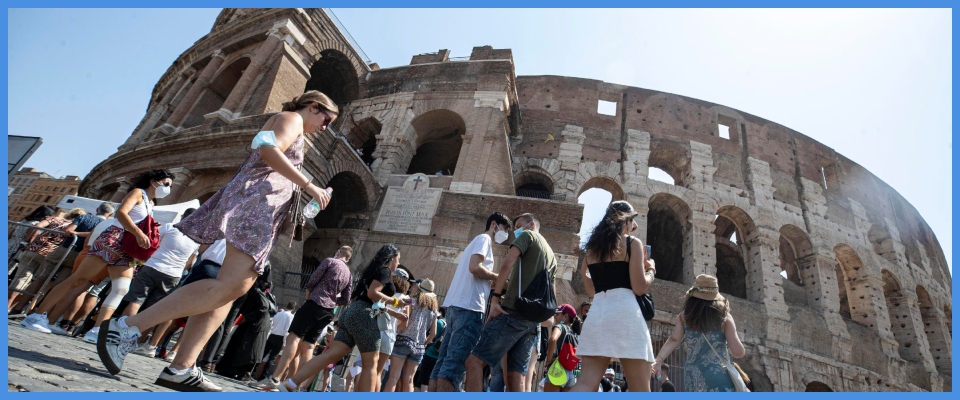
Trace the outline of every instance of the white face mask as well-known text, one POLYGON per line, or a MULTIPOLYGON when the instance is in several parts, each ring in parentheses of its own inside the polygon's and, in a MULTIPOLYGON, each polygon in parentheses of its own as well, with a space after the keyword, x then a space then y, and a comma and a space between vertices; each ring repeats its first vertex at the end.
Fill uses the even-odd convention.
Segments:
POLYGON ((155 198, 160 199, 161 199, 169 195, 171 191, 171 187, 170 186, 160 185, 159 187, 155 186, 155 198))
POLYGON ((496 243, 501 244, 505 242, 508 238, 508 236, 507 232, 501 230, 497 230, 494 236, 494 241, 495 239, 496 243))

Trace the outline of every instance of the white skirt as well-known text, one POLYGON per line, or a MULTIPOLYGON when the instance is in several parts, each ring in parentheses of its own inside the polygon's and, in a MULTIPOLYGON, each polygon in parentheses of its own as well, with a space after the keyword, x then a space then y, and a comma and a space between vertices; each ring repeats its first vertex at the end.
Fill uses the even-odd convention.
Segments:
POLYGON ((577 356, 594 356, 613 357, 627 359, 641 359, 651 362, 655 359, 649 330, 636 299, 636 295, 630 289, 618 288, 599 293, 595 296, 587 318, 583 325, 577 349, 577 356))

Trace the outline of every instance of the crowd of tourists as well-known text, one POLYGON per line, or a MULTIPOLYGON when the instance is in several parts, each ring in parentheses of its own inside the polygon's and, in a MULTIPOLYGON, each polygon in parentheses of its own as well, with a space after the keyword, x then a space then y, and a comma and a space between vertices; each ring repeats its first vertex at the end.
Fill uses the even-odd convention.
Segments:
POLYGON ((497 211, 487 218, 483 230, 464 249, 442 302, 435 282, 400 265, 401 253, 395 244, 382 244, 365 265, 349 266, 355 250, 346 245, 318 264, 304 284, 303 298, 278 307, 273 293, 269 255, 283 232, 298 233, 302 192, 324 209, 332 196, 300 171, 304 158, 304 132, 322 132, 338 117, 339 109, 325 94, 311 90, 283 104, 283 111, 270 118, 253 140, 251 153, 230 182, 197 209, 186 210, 178 223, 157 224, 152 218, 155 201, 169 195, 174 176, 164 169, 142 173, 117 208, 105 201, 93 216, 79 209, 57 214, 51 209, 38 209, 11 233, 8 312, 28 314, 19 326, 39 332, 74 336, 94 344, 106 371, 118 375, 130 353, 169 361, 154 383, 177 391, 222 391, 205 374, 214 372, 266 391, 512 391, 627 391, 674 390, 665 359, 681 344, 689 350, 682 366, 684 391, 742 391, 749 378, 732 372, 731 359, 745 356, 727 300, 719 293, 716 277, 698 275, 674 321, 673 333, 656 354, 647 324, 654 312, 648 296, 657 268, 640 239, 632 237, 638 215, 627 201, 612 202, 586 243, 580 277, 590 300, 578 306, 557 303, 554 283, 558 260, 535 215, 526 213, 511 218, 497 211), (50 273, 59 275, 40 303, 26 302, 48 279, 50 273), (495 246, 510 246, 502 260, 494 257, 495 246))

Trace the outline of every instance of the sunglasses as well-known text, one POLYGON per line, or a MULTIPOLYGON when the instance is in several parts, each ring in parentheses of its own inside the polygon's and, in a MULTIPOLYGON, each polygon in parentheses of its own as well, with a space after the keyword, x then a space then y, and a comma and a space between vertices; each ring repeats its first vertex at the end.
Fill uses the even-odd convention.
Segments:
POLYGON ((318 111, 324 115, 324 123, 321 125, 325 127, 328 126, 333 120, 333 116, 321 107, 318 106, 318 111))

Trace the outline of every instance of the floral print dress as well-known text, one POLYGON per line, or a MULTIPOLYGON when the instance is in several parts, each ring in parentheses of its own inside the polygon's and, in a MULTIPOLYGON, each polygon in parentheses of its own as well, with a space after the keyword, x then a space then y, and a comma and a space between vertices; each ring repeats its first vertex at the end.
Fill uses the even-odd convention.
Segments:
MULTIPOLYGON (((282 226, 290 211, 295 185, 272 168, 261 158, 258 151, 254 150, 230 182, 208 200, 194 213, 176 225, 180 231, 198 243, 209 244, 222 239, 255 259, 254 271, 262 275, 264 264, 277 240, 282 226)), ((301 134, 284 153, 295 167, 300 166, 303 161, 304 140, 301 134)))
POLYGON ((683 344, 686 348, 687 356, 683 372, 683 382, 684 390, 690 392, 734 392, 734 386, 724 365, 711 348, 710 343, 721 356, 729 360, 726 338, 721 330, 714 330, 703 334, 685 326, 683 344), (706 340, 710 341, 709 345, 706 340))

